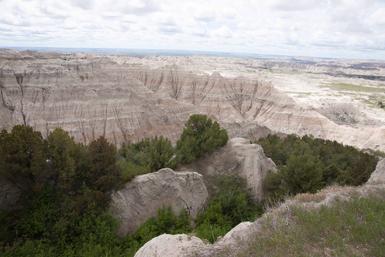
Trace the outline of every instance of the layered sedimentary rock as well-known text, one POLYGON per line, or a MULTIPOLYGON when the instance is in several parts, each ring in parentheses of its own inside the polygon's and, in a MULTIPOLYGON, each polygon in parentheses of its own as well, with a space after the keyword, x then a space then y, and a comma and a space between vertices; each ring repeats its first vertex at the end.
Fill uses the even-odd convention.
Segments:
POLYGON ((290 220, 291 214, 290 208, 294 206, 309 209, 317 209, 323 206, 331 206, 342 201, 348 201, 353 197, 379 197, 384 200, 385 192, 385 169, 383 169, 384 162, 382 160, 379 164, 369 180, 365 185, 357 187, 329 187, 315 194, 300 194, 291 199, 287 200, 278 207, 270 210, 253 222, 245 222, 241 223, 228 232, 225 236, 221 238, 213 244, 206 243, 194 237, 194 241, 190 242, 188 236, 176 235, 163 235, 155 238, 146 243, 138 252, 136 256, 156 257, 161 256, 169 256, 167 255, 159 255, 157 250, 161 249, 162 253, 180 252, 185 257, 193 257, 197 256, 202 257, 219 257, 223 256, 234 257, 238 256, 248 245, 253 239, 263 232, 263 224, 270 224, 276 222, 281 222, 284 220, 290 220), (178 243, 170 246, 167 242, 171 242, 179 240, 178 243))
POLYGON ((165 168, 153 173, 137 176, 131 182, 127 183, 122 190, 113 193, 110 209, 112 214, 117 218, 120 223, 118 234, 124 235, 130 232, 134 232, 140 225, 150 218, 156 216, 159 208, 171 207, 174 213, 179 213, 185 209, 191 217, 195 218, 199 211, 204 205, 208 197, 208 193, 205 185, 203 181, 202 175, 195 172, 175 172, 171 169, 165 168))
POLYGON ((186 167, 186 169, 191 169, 196 170, 208 177, 212 176, 231 175, 235 175, 244 178, 249 189, 253 197, 258 201, 263 199, 262 183, 267 174, 276 170, 276 166, 270 158, 266 157, 261 146, 257 144, 253 144, 248 140, 244 138, 231 138, 226 146, 213 153, 206 157, 201 159, 186 167))
MULTIPOLYGON (((210 75, 197 75, 181 71, 174 67, 173 70, 160 69, 154 70, 147 70, 143 76, 143 71, 138 78, 146 87, 161 96, 171 96, 180 102, 192 104, 204 112, 214 117, 223 123, 245 123, 258 124, 276 132, 301 135, 311 134, 316 137, 333 140, 358 147, 385 150, 385 143, 383 139, 385 132, 385 126, 365 126, 357 127, 353 124, 348 125, 348 121, 343 124, 338 124, 315 110, 300 106, 291 98, 275 89, 272 84, 259 80, 252 80, 242 77, 228 78, 222 77, 218 72, 210 75)), ((370 120, 364 122, 370 124, 370 120)))
POLYGON ((107 58, 96 58, 81 56, 50 56, 40 59, 34 55, 30 56, 22 56, 10 60, 2 61, 0 111, 2 127, 8 127, 18 123, 24 123, 30 125, 46 134, 53 128, 61 127, 67 130, 79 141, 88 142, 98 136, 104 135, 112 141, 118 143, 131 139, 160 134, 173 138, 190 114, 192 109, 169 99, 159 99, 141 83, 127 73, 127 68, 118 65, 107 58))
POLYGON ((371 126, 369 120, 364 123, 370 125, 351 126, 345 122, 338 124, 315 110, 301 106, 285 94, 275 89, 272 84, 260 79, 253 79, 242 77, 225 77, 217 72, 209 73, 198 69, 196 61, 200 58, 164 57, 159 59, 130 57, 126 56, 102 56, 75 54, 55 54, 27 52, 4 52, 0 53, 0 127, 8 128, 15 124, 24 123, 32 126, 46 134, 55 127, 62 127, 70 132, 79 141, 88 142, 98 136, 103 135, 113 142, 119 143, 153 135, 164 135, 175 141, 181 132, 184 123, 192 113, 206 114, 216 119, 229 130, 230 136, 238 136, 247 134, 242 128, 263 127, 275 132, 290 133, 301 135, 310 134, 321 138, 334 140, 361 148, 370 148, 378 150, 385 150, 385 126, 371 126), (189 61, 195 65, 189 68, 189 61), (183 61, 183 65, 179 65, 179 61, 183 61), (241 128, 236 128, 237 123, 241 128))

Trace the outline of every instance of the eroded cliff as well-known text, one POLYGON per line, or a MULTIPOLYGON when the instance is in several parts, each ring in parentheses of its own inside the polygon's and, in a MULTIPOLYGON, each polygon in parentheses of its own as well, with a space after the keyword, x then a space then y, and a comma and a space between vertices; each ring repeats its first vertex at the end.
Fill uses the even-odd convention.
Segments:
POLYGON ((275 89, 272 84, 262 79, 239 77, 224 77, 217 72, 209 73, 187 65, 179 65, 176 57, 163 60, 151 65, 151 59, 122 56, 101 56, 77 54, 55 54, 28 52, 3 51, 0 57, 0 127, 7 128, 18 123, 27 123, 45 134, 54 127, 62 127, 73 135, 79 141, 87 142, 101 135, 118 144, 122 142, 155 135, 163 135, 175 140, 178 136, 184 123, 191 113, 204 113, 220 121, 222 125, 228 129, 231 136, 239 136, 255 132, 255 128, 264 127, 275 132, 290 133, 301 135, 309 134, 362 148, 369 148, 377 150, 385 150, 385 126, 374 125, 360 125, 338 124, 314 109, 300 105, 286 94, 275 89))

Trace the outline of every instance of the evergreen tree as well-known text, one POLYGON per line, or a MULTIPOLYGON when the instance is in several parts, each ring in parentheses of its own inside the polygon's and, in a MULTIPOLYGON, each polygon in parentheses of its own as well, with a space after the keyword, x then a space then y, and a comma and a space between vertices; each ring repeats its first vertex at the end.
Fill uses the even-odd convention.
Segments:
POLYGON ((213 151, 219 147, 224 146, 228 140, 228 136, 226 130, 221 128, 215 120, 214 123, 211 119, 204 115, 192 115, 187 122, 180 138, 177 143, 176 151, 177 153, 177 160, 182 163, 189 163, 205 154, 213 151))
POLYGON ((302 155, 294 155, 290 156, 287 162, 287 165, 283 167, 281 171, 282 173, 283 181, 287 186, 290 193, 294 195, 298 193, 310 192, 313 193, 322 188, 323 184, 322 178, 323 172, 321 164, 317 159, 309 154, 306 153, 302 155))
POLYGON ((167 167, 173 168, 174 164, 173 165, 173 160, 174 150, 170 140, 161 136, 162 137, 156 137, 149 140, 148 155, 148 164, 151 170, 154 171, 167 167))
POLYGON ((46 145, 40 133, 33 130, 30 126, 18 125, 13 127, 12 131, 9 133, 2 131, 0 137, 1 142, 0 147, 1 158, 0 156, 0 175, 12 183, 24 192, 27 192, 31 190, 38 191, 42 189, 47 181, 48 176, 47 171, 47 166, 46 145))
POLYGON ((117 152, 115 146, 107 141, 104 137, 101 137, 96 140, 91 142, 89 146, 90 168, 88 176, 88 184, 92 189, 97 190, 103 192, 107 192, 117 187, 120 182, 120 171, 116 161, 116 156, 117 152))
POLYGON ((76 163, 75 159, 76 151, 76 145, 72 138, 70 137, 68 133, 61 129, 57 128, 49 134, 47 139, 48 147, 48 153, 49 167, 54 178, 55 185, 65 192, 71 190, 74 183, 76 172, 76 163))

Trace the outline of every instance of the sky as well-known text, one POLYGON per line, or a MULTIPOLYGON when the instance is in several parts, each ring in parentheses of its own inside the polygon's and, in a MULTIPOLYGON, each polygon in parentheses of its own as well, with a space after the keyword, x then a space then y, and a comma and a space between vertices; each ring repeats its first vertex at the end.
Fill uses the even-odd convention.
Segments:
POLYGON ((54 47, 95 48, 154 49, 217 51, 224 52, 326 57, 376 59, 385 59, 385 0, 109 0, 0 0, 0 47, 54 47))

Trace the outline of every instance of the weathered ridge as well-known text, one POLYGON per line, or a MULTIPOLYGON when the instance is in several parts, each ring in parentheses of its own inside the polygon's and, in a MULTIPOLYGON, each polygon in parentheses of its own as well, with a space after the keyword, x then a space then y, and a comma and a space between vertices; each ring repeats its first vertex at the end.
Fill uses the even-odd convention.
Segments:
POLYGON ((321 111, 300 104, 283 92, 274 87, 275 80, 249 76, 235 77, 224 72, 224 76, 216 71, 209 70, 211 58, 175 57, 157 59, 122 56, 102 56, 78 54, 55 54, 30 52, 0 51, 0 127, 7 128, 20 123, 31 125, 45 135, 55 127, 61 127, 70 132, 78 141, 87 142, 101 135, 118 144, 123 142, 156 135, 163 135, 175 140, 178 136, 184 123, 192 113, 200 113, 209 115, 217 120, 228 129, 231 136, 251 135, 258 127, 264 127, 274 132, 302 135, 310 134, 316 137, 333 140, 361 148, 370 148, 376 150, 385 150, 385 128, 376 121, 373 126, 369 121, 360 126, 334 122, 329 109, 324 117, 321 111), (196 67, 202 61, 202 69, 196 67))

